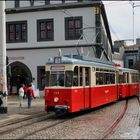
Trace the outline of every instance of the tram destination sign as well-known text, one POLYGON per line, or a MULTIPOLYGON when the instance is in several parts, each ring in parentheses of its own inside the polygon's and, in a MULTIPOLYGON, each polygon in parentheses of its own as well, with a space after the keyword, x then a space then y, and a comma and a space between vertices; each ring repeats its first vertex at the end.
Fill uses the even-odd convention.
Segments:
POLYGON ((60 64, 61 62, 61 57, 54 57, 54 63, 56 64, 60 64))
POLYGON ((56 71, 61 70, 65 70, 65 66, 51 66, 51 68, 50 69, 54 71, 55 71, 58 70, 56 71))

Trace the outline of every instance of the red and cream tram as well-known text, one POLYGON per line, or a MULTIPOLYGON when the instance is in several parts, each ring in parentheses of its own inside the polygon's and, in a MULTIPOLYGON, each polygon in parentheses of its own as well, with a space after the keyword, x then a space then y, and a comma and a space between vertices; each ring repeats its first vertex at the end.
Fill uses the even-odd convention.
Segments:
POLYGON ((94 60, 81 56, 78 59, 78 56, 58 56, 53 59, 49 59, 45 67, 46 72, 46 76, 45 99, 45 111, 66 112, 77 112, 86 109, 92 108, 103 105, 108 103, 113 102, 122 98, 139 94, 139 74, 137 70, 128 69, 124 68, 119 68, 115 67, 114 63, 108 62, 104 62, 94 58, 94 60))
POLYGON ((130 96, 131 96, 139 94, 139 72, 137 70, 124 68, 119 68, 118 84, 118 90, 119 98, 124 98, 130 96))

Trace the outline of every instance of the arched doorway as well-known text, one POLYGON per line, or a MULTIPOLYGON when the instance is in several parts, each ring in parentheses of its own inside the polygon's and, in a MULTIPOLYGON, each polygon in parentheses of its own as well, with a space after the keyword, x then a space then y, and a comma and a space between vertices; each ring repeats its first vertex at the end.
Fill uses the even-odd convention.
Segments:
POLYGON ((24 64, 20 62, 16 61, 17 62, 14 62, 9 65, 10 71, 11 74, 7 76, 8 80, 7 78, 8 88, 9 94, 17 94, 20 86, 23 82, 26 86, 27 85, 32 81, 32 75, 30 69, 24 64))

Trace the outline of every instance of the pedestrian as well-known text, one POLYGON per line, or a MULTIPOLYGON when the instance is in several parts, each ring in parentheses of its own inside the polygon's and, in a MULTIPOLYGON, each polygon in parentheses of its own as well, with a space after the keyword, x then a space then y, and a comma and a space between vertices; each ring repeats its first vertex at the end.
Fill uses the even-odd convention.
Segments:
POLYGON ((24 91, 23 86, 24 88, 24 84, 21 84, 20 88, 19 89, 19 97, 20 107, 22 107, 23 101, 24 91))
POLYGON ((32 107, 31 106, 32 99, 35 98, 34 93, 34 91, 32 87, 32 84, 30 83, 27 89, 27 91, 26 95, 28 99, 28 108, 32 107))
POLYGON ((31 82, 32 86, 32 87, 35 93, 36 88, 35 85, 35 78, 33 76, 32 80, 32 84, 31 82))
POLYGON ((26 98, 27 88, 25 85, 26 84, 22 84, 24 85, 23 90, 24 88, 24 94, 23 98, 25 99, 26 98))

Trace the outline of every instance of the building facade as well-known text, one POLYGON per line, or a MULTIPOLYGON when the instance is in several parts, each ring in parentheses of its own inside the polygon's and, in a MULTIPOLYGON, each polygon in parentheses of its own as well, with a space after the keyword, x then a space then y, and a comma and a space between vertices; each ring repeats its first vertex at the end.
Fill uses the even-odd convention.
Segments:
POLYGON ((136 38, 136 44, 131 45, 127 45, 125 40, 118 40, 114 41, 114 45, 113 47, 114 51, 113 58, 113 62, 120 65, 120 66, 128 68, 132 68, 133 69, 136 62, 140 61, 140 38, 136 38))
POLYGON ((95 57, 99 58, 103 60, 112 61, 112 51, 113 53, 112 41, 109 28, 105 10, 103 3, 101 1, 87 0, 76 0, 68 1, 64 0, 60 1, 48 0, 36 1, 32 0, 26 1, 18 0, 13 1, 6 1, 6 35, 7 51, 7 55, 9 59, 8 70, 8 85, 9 93, 17 93, 18 88, 19 84, 23 83, 27 84, 32 81, 33 76, 35 79, 35 85, 39 90, 43 92, 45 84, 45 65, 48 59, 58 54, 60 48, 63 55, 68 53, 75 54, 79 53, 80 54, 84 53, 84 55, 89 56, 95 57))
POLYGON ((123 67, 124 67, 124 46, 126 46, 126 41, 124 40, 117 40, 113 42, 115 43, 114 44, 113 48, 114 52, 113 57, 113 62, 117 65, 123 67))

